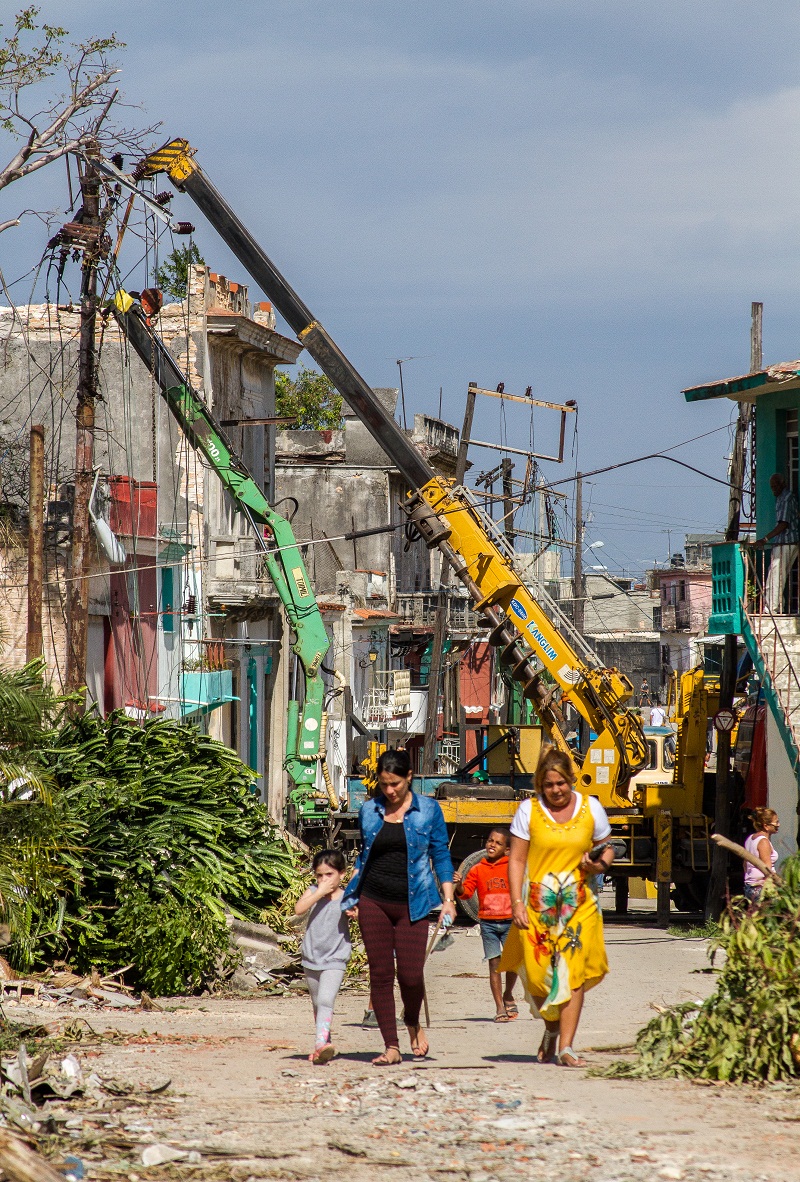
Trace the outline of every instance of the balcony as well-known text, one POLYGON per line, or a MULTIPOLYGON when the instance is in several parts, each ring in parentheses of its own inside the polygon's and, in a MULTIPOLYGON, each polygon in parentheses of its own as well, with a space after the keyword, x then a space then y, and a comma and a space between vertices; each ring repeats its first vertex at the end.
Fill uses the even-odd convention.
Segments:
POLYGON ((689 603, 684 601, 676 604, 665 604, 653 609, 653 630, 669 632, 688 630, 691 626, 689 603))
POLYGON ((212 537, 207 586, 209 600, 212 605, 244 606, 259 602, 270 606, 278 602, 277 592, 267 573, 264 555, 259 549, 257 540, 252 535, 247 537, 212 537))
MULTIPOLYGON (((396 597, 396 611, 405 625, 433 628, 439 608, 439 595, 435 592, 415 592, 411 593, 398 593, 396 597)), ((447 600, 447 625, 453 631, 471 631, 484 626, 481 617, 472 610, 471 601, 465 597, 450 595, 447 600)))

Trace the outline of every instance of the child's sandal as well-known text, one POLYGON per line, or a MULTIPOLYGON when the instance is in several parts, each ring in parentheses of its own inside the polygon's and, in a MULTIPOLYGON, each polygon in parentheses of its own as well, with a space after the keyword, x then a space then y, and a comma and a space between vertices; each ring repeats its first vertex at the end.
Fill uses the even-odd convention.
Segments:
POLYGON ((509 1020, 515 1020, 519 1015, 518 1006, 513 1002, 506 1002, 504 1005, 506 1014, 509 1020))
POLYGON ((493 1020, 496 1023, 507 1023, 512 1020, 507 1012, 502 1012, 496 1014, 493 1020))

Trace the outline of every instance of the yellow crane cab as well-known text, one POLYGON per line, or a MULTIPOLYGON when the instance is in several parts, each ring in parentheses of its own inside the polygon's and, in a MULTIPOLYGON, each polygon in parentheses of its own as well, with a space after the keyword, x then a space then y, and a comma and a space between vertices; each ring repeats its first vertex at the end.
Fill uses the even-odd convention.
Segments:
POLYGON ((644 726, 644 733, 647 745, 647 763, 631 780, 631 793, 648 785, 663 784, 671 784, 673 780, 677 750, 677 731, 674 725, 667 724, 660 726, 644 726))

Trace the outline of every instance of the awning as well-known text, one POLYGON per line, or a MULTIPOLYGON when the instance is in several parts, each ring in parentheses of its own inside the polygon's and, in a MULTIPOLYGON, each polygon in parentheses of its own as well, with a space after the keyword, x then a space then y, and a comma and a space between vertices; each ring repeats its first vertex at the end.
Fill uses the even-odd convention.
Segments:
POLYGON ((682 391, 687 402, 692 402, 725 397, 738 401, 752 401, 758 396, 785 388, 789 385, 794 388, 798 388, 800 375, 800 360, 768 366, 761 371, 689 388, 682 391))

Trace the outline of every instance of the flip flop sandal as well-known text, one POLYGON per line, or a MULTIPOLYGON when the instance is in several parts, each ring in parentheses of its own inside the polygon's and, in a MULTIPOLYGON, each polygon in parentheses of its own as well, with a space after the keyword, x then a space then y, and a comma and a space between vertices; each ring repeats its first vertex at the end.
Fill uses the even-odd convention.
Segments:
POLYGON ((561 1066, 570 1069, 584 1068, 588 1065, 585 1060, 581 1059, 577 1053, 569 1046, 560 1050, 559 1057, 559 1062, 561 1066), (568 1057, 574 1060, 573 1064, 564 1062, 565 1057, 568 1057))
MULTIPOLYGON (((418 1044, 420 1035, 422 1034, 422 1026, 416 1028, 421 1032, 417 1036, 417 1045, 415 1046, 409 1033, 411 1044, 412 1055, 415 1059, 419 1060, 427 1058, 430 1049, 428 1045, 424 1051, 423 1051, 418 1044)), ((408 1030, 412 1029, 407 1027, 408 1030)))
POLYGON ((315 1050, 311 1062, 315 1065, 321 1065, 326 1064, 332 1060, 336 1054, 335 1048, 330 1042, 315 1050))
POLYGON ((514 1002, 504 1003, 505 1008, 505 1012, 509 1020, 515 1020, 519 1015, 518 1006, 514 1002))
POLYGON ((399 1066, 403 1064, 402 1055, 396 1060, 390 1060, 387 1056, 386 1051, 372 1061, 372 1065, 381 1067, 388 1066, 399 1066))
POLYGON ((541 1044, 537 1054, 537 1060, 541 1063, 551 1063, 557 1061, 555 1050, 559 1037, 558 1033, 545 1029, 541 1044))
POLYGON ((496 1014, 493 1020, 496 1023, 509 1023, 512 1019, 507 1012, 496 1014))

